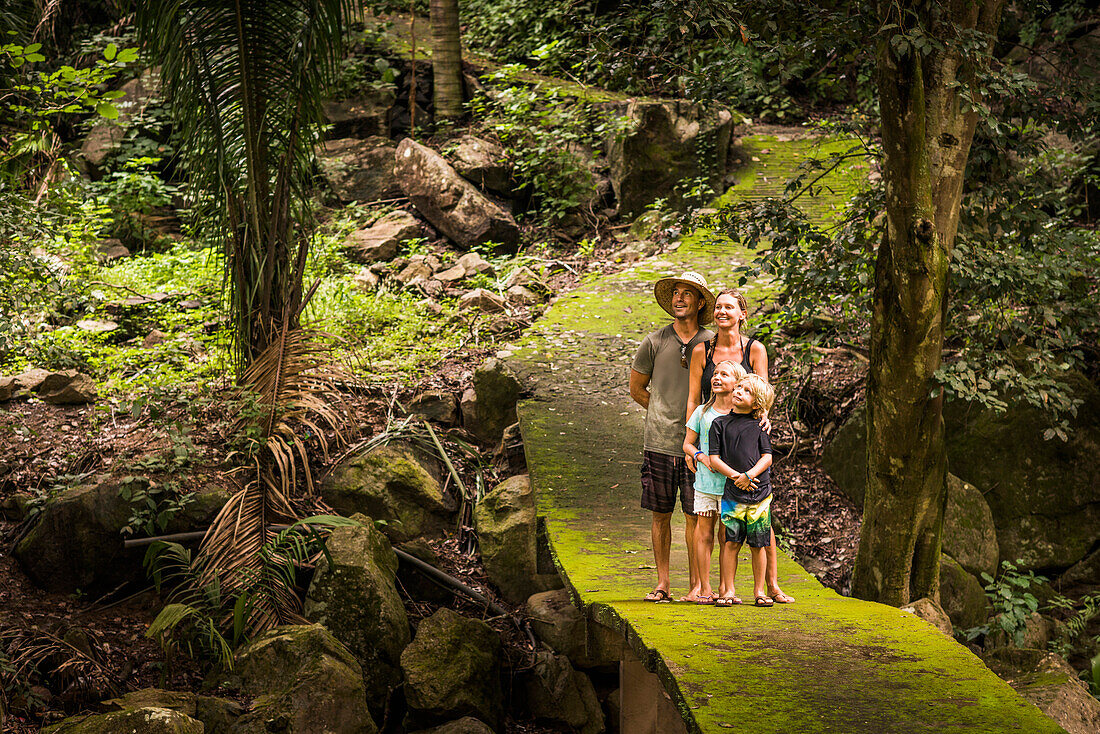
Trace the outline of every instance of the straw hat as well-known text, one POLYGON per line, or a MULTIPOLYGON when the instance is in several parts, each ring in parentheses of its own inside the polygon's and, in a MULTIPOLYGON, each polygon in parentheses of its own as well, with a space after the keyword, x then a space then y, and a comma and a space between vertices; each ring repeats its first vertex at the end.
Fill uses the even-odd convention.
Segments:
POLYGON ((662 308, 671 315, 675 315, 672 308, 672 292, 677 285, 687 285, 699 291, 702 295, 704 303, 699 312, 698 321, 700 326, 707 324, 712 320, 715 302, 716 298, 710 290, 704 277, 696 272, 687 271, 676 277, 662 278, 655 283, 654 290, 655 299, 662 308))

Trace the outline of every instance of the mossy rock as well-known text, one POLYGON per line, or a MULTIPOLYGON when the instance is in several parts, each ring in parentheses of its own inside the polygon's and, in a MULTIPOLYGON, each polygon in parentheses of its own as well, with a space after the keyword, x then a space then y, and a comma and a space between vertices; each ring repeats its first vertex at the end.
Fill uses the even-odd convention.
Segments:
POLYGON ((204 734, 204 724, 178 711, 166 708, 144 707, 88 716, 84 715, 70 717, 54 725, 42 729, 43 734, 148 734, 204 734))
POLYGON ((360 513, 377 520, 385 521, 383 532, 393 543, 400 543, 422 536, 438 537, 452 526, 451 515, 443 498, 439 481, 429 473, 411 453, 395 446, 381 446, 363 455, 350 458, 336 468, 322 487, 322 498, 341 515, 349 516, 360 513))
POLYGON ((1083 400, 1066 442, 1042 439, 1050 423, 1039 410, 1030 406, 1014 406, 1004 414, 952 402, 945 407, 950 471, 975 486, 988 490, 985 496, 994 517, 1001 560, 1021 561, 1024 568, 1067 568, 1082 559, 1093 548, 1100 523, 1100 483, 1096 479, 1096 468, 1100 463, 1100 389, 1081 374, 1070 373, 1067 378, 1076 397, 1083 400))
POLYGON ((523 675, 523 687, 528 711, 537 720, 564 727, 582 734, 600 734, 605 731, 603 713, 591 681, 585 674, 574 670, 566 656, 545 652, 537 653, 534 667, 523 675))
POLYGON ((841 493, 850 499, 858 508, 862 509, 866 490, 866 469, 867 465, 866 448, 867 433, 866 410, 861 407, 852 412, 849 418, 836 432, 831 442, 826 445, 821 455, 821 466, 836 484, 841 493))
POLYGON ((141 553, 124 550, 121 529, 127 525, 131 510, 130 504, 119 495, 122 479, 102 474, 89 484, 72 487, 64 491, 46 505, 34 527, 16 547, 14 554, 23 569, 35 584, 50 591, 68 593, 113 587, 125 581, 141 578, 141 553))
POLYGON ((587 618, 572 602, 569 592, 563 588, 532 594, 526 602, 526 612, 533 630, 538 638, 556 652, 566 656, 575 666, 588 668, 618 665, 624 654, 626 642, 619 632, 587 618))
POLYGON ((463 717, 463 718, 443 724, 439 726, 421 730, 412 734, 494 734, 494 730, 484 723, 473 717, 463 717))
POLYGON ((401 655, 401 665, 405 675, 405 693, 409 708, 406 728, 434 725, 465 716, 472 716, 498 729, 501 723, 503 707, 500 679, 501 645, 500 635, 482 621, 464 617, 445 607, 421 622, 414 639, 401 655))
POLYGON ((173 710, 201 722, 204 726, 204 734, 228 734, 243 711, 242 705, 230 699, 201 695, 190 692, 172 691, 153 688, 146 688, 103 702, 102 707, 108 711, 121 711, 146 708, 159 708, 173 710))
POLYGON ((985 623, 990 613, 989 603, 981 584, 976 577, 967 571, 956 561, 949 556, 942 555, 940 567, 940 605, 949 617, 955 629, 964 630, 979 626, 985 623))
POLYGON ((983 655, 983 659, 990 668, 1006 681, 1022 696, 1037 706, 1041 711, 1060 725, 1070 734, 1094 734, 1100 730, 1100 701, 1089 694, 1088 687, 1078 678, 1075 670, 1056 654, 1047 650, 1005 647, 983 655))
POLYGON ((466 427, 483 442, 494 445, 499 443, 506 428, 517 422, 516 404, 521 394, 521 386, 515 376, 502 361, 492 358, 476 369, 473 378, 473 386, 476 396, 476 419, 471 426, 468 421, 466 427))
POLYGON ((484 496, 475 507, 475 518, 483 564, 490 580, 511 603, 523 603, 531 594, 562 586, 557 574, 538 574, 536 550, 536 515, 534 495, 528 475, 517 475, 506 480, 484 496))
POLYGON ((234 671, 227 682, 255 698, 252 709, 235 724, 234 732, 245 734, 279 731, 295 734, 342 732, 350 734, 375 734, 377 729, 368 709, 362 669, 351 652, 320 624, 279 627, 266 633, 236 652, 234 671))
POLYGON ((304 606, 306 618, 325 627, 354 654, 363 671, 370 709, 377 716, 383 715, 391 692, 401 683, 400 654, 411 638, 405 607, 395 587, 397 559, 387 538, 376 529, 372 520, 362 515, 354 515, 362 526, 336 528, 327 540, 327 547, 332 564, 322 562, 318 567, 308 591, 304 606))
POLYGON ((947 474, 947 505, 945 510, 942 546, 944 552, 952 557, 969 572, 977 576, 984 572, 993 575, 997 571, 999 550, 992 514, 980 490, 952 474, 947 474))

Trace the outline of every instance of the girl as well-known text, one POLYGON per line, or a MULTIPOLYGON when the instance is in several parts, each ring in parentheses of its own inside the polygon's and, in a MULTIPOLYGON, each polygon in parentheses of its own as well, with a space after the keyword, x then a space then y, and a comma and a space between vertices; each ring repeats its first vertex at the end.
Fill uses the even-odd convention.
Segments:
MULTIPOLYGON (((748 373, 754 373, 768 381, 768 358, 766 349, 762 343, 750 337, 746 337, 740 333, 747 320, 747 300, 740 291, 733 289, 724 289, 716 297, 714 309, 714 327, 716 334, 710 341, 695 345, 691 355, 687 415, 691 415, 697 406, 709 398, 711 377, 716 362, 728 360, 740 365, 748 373)), ((795 599, 781 590, 778 583, 778 556, 773 533, 767 552, 767 583, 769 595, 778 603, 793 603, 795 599)), ((766 432, 770 430, 770 422, 766 413, 760 422, 766 432)))
POLYGON ((696 522, 693 576, 697 583, 684 599, 701 604, 717 603, 725 605, 725 599, 734 598, 732 586, 727 588, 724 578, 719 590, 719 598, 715 601, 710 581, 710 568, 714 539, 714 531, 725 482, 723 477, 711 471, 708 450, 708 438, 713 419, 730 412, 732 408, 731 395, 734 388, 746 374, 742 366, 731 361, 722 361, 714 367, 707 403, 695 409, 686 423, 686 435, 683 447, 688 466, 695 467, 694 487, 695 491, 694 509, 697 518, 696 522))

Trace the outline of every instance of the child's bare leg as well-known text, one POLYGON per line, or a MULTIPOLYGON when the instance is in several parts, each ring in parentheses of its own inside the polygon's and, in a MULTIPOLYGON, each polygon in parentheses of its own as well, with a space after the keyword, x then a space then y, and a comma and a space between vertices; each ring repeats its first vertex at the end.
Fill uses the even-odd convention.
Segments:
POLYGON ((781 590, 779 586, 778 577, 778 555, 774 530, 772 530, 770 536, 770 543, 766 550, 767 560, 767 578, 768 594, 777 601, 784 603, 793 603, 795 599, 781 590))
POLYGON ((750 547, 751 560, 754 584, 754 596, 758 598, 768 596, 767 591, 766 571, 767 565, 767 556, 766 547, 757 548, 750 547))
POLYGON ((685 543, 687 548, 690 591, 685 596, 680 597, 680 601, 697 601, 700 591, 700 582, 697 573, 695 555, 695 534, 697 523, 697 515, 685 514, 685 543))
POLYGON ((721 527, 718 532, 722 533, 723 540, 720 547, 719 563, 720 569, 720 579, 719 596, 723 598, 731 598, 736 596, 735 587, 736 572, 738 560, 737 556, 743 544, 724 541, 724 533, 721 527))
POLYGON ((716 518, 714 514, 707 515, 699 514, 697 518, 695 544, 696 577, 699 582, 698 597, 712 597, 713 591, 710 580, 710 569, 713 550, 714 528, 716 518))

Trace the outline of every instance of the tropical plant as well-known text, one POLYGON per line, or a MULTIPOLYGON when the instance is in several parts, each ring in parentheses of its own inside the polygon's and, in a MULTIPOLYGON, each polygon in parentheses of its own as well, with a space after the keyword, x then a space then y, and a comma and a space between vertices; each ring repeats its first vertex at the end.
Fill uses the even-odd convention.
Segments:
POLYGON ((286 331, 297 324, 303 301, 302 279, 311 235, 309 196, 315 147, 320 137, 323 95, 335 76, 349 4, 343 0, 275 0, 243 3, 226 0, 178 0, 169 4, 138 3, 136 19, 146 51, 161 65, 161 78, 174 120, 200 233, 221 245, 235 330, 235 352, 238 375, 286 331))

